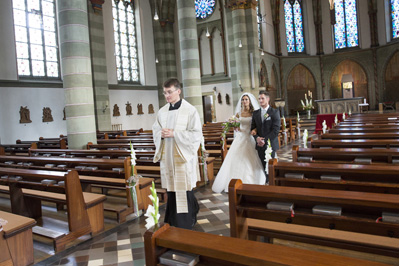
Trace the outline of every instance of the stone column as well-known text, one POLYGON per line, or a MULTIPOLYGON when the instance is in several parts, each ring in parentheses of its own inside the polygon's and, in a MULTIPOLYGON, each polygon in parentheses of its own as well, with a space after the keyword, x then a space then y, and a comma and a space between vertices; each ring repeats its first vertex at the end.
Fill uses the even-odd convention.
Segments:
POLYGON ((88 141, 96 143, 96 130, 94 110, 92 75, 90 55, 90 46, 88 25, 87 0, 68 0, 70 1, 57 0, 60 44, 63 84, 65 91, 65 100, 68 142, 68 147, 72 149, 84 149, 88 141))
POLYGON ((158 62, 156 65, 157 73, 158 93, 159 103, 162 107, 166 102, 165 98, 162 93, 164 89, 162 88, 163 82, 172 77, 177 77, 176 59, 175 52, 174 33, 173 29, 174 19, 174 12, 170 12, 170 10, 174 10, 175 4, 173 1, 169 3, 167 2, 161 2, 163 3, 162 7, 160 1, 151 1, 152 17, 154 17, 156 8, 159 17, 158 21, 153 20, 153 26, 155 49, 155 55, 158 62))
POLYGON ((227 24, 229 28, 229 48, 231 67, 231 75, 233 87, 233 106, 235 106, 240 96, 243 92, 250 92, 255 94, 254 89, 259 89, 259 79, 258 75, 260 67, 260 56, 258 35, 257 18, 256 8, 257 4, 257 0, 236 1, 238 0, 230 0, 225 4, 228 9, 227 16, 227 24), (252 66, 250 60, 252 57, 252 66), (251 68, 253 69, 253 73, 251 72, 251 68))
POLYGON ((109 93, 107 73, 105 46, 103 17, 102 8, 103 0, 92 0, 88 10, 89 18, 89 29, 90 37, 91 55, 92 69, 94 93, 96 125, 97 130, 104 131, 111 130, 111 114, 109 100, 109 93))
POLYGON ((196 107, 202 121, 203 121, 202 93, 201 88, 200 68, 197 35, 197 29, 195 11, 195 1, 177 0, 177 11, 180 46, 180 50, 182 66, 182 79, 184 94, 184 98, 194 106, 196 107))

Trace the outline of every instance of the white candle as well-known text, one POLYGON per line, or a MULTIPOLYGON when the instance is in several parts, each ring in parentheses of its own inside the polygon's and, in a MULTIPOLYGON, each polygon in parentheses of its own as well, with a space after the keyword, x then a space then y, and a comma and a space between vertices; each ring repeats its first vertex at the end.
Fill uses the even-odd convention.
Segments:
POLYGON ((239 85, 241 85, 241 80, 239 80, 239 85))

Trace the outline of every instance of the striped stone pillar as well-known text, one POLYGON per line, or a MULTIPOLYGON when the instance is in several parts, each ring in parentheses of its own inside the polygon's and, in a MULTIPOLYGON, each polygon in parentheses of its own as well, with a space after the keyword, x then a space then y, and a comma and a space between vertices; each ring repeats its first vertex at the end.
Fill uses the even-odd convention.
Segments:
POLYGON ((229 36, 229 48, 231 72, 233 92, 233 103, 235 106, 242 92, 250 92, 256 95, 259 87, 259 79, 258 75, 260 67, 260 57, 257 22, 256 1, 252 0, 248 0, 238 3, 234 0, 229 0, 226 5, 227 9, 227 21, 229 36))
MULTIPOLYGON (((89 17, 89 28, 91 52, 92 71, 93 79, 94 95, 95 105, 96 127, 97 130, 104 131, 111 130, 111 114, 109 106, 109 92, 105 50, 105 41, 104 30, 103 15, 101 5, 98 3, 96 10, 89 5, 88 13, 89 17)), ((94 3, 97 1, 93 0, 90 2, 94 3)))
POLYGON ((62 73, 65 92, 65 100, 68 142, 68 147, 72 149, 84 149, 88 141, 96 143, 96 129, 94 111, 92 76, 90 54, 90 46, 88 25, 87 0, 57 0, 58 10, 58 15, 62 73))
POLYGON ((164 3, 162 6, 160 1, 150 1, 151 6, 152 10, 152 17, 154 17, 156 9, 159 17, 158 21, 153 20, 153 26, 155 50, 155 54, 158 61, 156 65, 157 72, 158 94, 159 101, 160 107, 167 103, 163 94, 163 89, 162 85, 167 79, 173 77, 177 77, 176 59, 175 52, 173 24, 174 22, 174 12, 168 12, 175 9, 175 2, 168 3, 162 2, 164 3))
POLYGON ((199 54, 197 36, 197 31, 195 11, 195 1, 177 0, 177 11, 181 58, 182 70, 182 79, 184 94, 184 98, 194 106, 196 107, 201 118, 203 122, 203 112, 202 101, 201 82, 200 71, 199 54))

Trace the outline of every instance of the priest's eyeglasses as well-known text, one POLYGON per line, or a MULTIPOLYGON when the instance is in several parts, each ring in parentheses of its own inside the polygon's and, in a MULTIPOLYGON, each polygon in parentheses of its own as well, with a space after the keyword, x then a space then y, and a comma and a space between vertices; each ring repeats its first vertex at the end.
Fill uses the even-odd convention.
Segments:
POLYGON ((163 95, 168 96, 166 95, 170 95, 176 91, 177 91, 177 89, 175 90, 171 90, 164 92, 163 91, 163 95))

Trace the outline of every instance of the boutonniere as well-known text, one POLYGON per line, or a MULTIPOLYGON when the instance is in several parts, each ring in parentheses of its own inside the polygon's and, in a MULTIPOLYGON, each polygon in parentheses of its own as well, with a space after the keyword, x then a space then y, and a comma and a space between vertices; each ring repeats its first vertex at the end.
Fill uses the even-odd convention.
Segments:
POLYGON ((266 114, 265 112, 264 117, 266 120, 269 116, 269 114, 267 113, 266 114))

